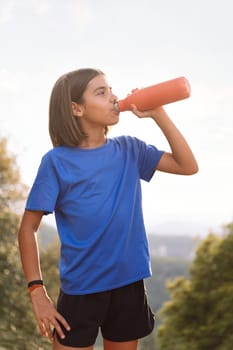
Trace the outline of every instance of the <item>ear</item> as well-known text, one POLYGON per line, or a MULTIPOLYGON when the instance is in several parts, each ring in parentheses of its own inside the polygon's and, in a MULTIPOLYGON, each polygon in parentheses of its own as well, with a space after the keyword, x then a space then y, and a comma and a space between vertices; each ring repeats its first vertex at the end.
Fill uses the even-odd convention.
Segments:
POLYGON ((77 117, 82 117, 83 113, 83 110, 81 105, 75 102, 72 102, 72 106, 71 104, 72 107, 73 115, 77 117))

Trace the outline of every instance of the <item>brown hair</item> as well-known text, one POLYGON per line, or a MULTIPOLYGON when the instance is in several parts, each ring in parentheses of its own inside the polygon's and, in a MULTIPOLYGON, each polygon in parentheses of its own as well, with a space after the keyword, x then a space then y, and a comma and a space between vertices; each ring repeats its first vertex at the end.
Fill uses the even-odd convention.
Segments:
MULTIPOLYGON (((83 103, 83 95, 89 82, 97 76, 104 73, 98 69, 88 68, 82 68, 62 75, 56 82, 52 90, 49 107, 49 132, 52 143, 54 147, 64 145, 74 147, 78 146, 87 136, 83 131, 80 125, 78 118, 74 117, 72 109, 72 102, 83 103)), ((105 131, 107 133, 107 126, 105 131)))

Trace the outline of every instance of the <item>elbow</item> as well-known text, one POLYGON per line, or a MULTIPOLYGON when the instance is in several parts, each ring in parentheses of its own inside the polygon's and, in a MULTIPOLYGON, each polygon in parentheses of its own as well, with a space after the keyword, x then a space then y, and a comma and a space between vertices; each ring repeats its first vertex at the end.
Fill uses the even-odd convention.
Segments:
POLYGON ((188 167, 186 171, 185 175, 193 175, 197 173, 198 173, 199 169, 198 165, 195 161, 195 163, 188 167))
POLYGON ((194 169, 187 173, 187 175, 193 175, 197 173, 198 173, 198 168, 194 169))

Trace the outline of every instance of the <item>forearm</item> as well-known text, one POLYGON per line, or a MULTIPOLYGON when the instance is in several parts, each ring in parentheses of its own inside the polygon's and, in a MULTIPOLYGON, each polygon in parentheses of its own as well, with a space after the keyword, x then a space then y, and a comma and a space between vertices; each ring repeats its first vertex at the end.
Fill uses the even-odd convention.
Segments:
POLYGON ((197 167, 197 164, 195 158, 189 145, 184 137, 164 110, 159 114, 151 117, 156 123, 160 128, 167 140, 170 146, 173 158, 181 167, 185 167, 190 166, 190 169, 197 167))
POLYGON ((36 233, 27 232, 22 230, 19 235, 19 246, 22 264, 23 270, 27 281, 42 279, 41 274, 39 259, 39 252, 36 237, 36 233))
POLYGON ((23 217, 20 227, 18 235, 19 247, 22 265, 25 277, 28 282, 34 280, 42 279, 41 271, 40 266, 39 251, 37 241, 37 235, 36 230, 38 229, 39 223, 35 225, 36 224, 27 217, 31 218, 32 216, 29 212, 29 214, 25 213, 23 217))
POLYGON ((136 106, 132 104, 131 107, 134 114, 140 118, 147 118, 149 117, 155 121, 162 131, 168 142, 171 148, 171 152, 165 152, 161 158, 157 166, 158 170, 171 173, 185 175, 190 175, 196 173, 198 170, 198 166, 195 158, 187 142, 181 133, 169 117, 162 106, 157 108, 153 110, 145 111, 139 111, 136 106))

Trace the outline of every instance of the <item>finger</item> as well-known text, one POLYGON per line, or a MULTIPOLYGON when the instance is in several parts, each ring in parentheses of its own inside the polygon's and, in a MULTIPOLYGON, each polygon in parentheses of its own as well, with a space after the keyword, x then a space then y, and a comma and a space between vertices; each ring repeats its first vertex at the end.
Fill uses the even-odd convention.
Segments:
POLYGON ((131 109, 131 113, 132 112, 137 115, 139 112, 137 109, 136 105, 132 104, 130 105, 131 109))
POLYGON ((65 334, 63 332, 61 327, 59 323, 55 320, 53 324, 54 326, 54 331, 55 329, 57 333, 61 339, 64 339, 65 338, 65 334))
POLYGON ((137 109, 137 106, 133 104, 131 104, 131 108, 132 114, 133 112, 136 116, 141 117, 143 117, 144 116, 146 112, 143 112, 137 109))
POLYGON ((137 110, 137 108, 135 104, 131 104, 131 106, 130 104, 131 110, 137 110))
POLYGON ((52 339, 53 339, 53 323, 48 320, 44 320, 44 328, 46 329, 46 333, 49 338, 52 339))
POLYGON ((41 335, 44 337, 46 336, 46 332, 43 321, 38 321, 38 323, 41 335))
POLYGON ((69 331, 71 328, 67 321, 66 320, 61 314, 57 313, 55 316, 56 320, 57 320, 64 326, 67 331, 69 331))

